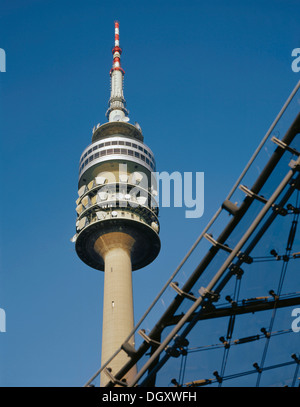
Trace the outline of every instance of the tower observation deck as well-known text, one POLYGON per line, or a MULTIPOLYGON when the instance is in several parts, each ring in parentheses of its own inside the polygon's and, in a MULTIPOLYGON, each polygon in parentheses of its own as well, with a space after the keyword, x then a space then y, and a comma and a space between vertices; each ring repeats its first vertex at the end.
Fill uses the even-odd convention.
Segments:
MULTIPOLYGON (((121 67, 120 59, 122 51, 119 45, 119 23, 115 21, 115 45, 113 49, 113 65, 110 71, 111 85, 110 97, 106 114, 108 122, 94 127, 91 144, 84 150, 80 158, 77 207, 76 233, 73 239, 78 256, 86 264, 94 269, 104 271, 104 293, 101 364, 105 363, 134 328, 132 284, 132 272, 149 264, 156 258, 160 250, 158 207, 155 199, 157 187, 153 173, 155 169, 155 159, 152 151, 144 144, 142 130, 138 124, 130 124, 123 91, 124 71, 121 67)), ((112 373, 116 372, 127 362, 128 354, 122 351, 109 365, 112 373)), ((136 371, 135 365, 128 373, 125 379, 129 380, 136 371)), ((109 379, 102 373, 100 386, 104 386, 109 379)), ((129 345, 134 346, 134 338, 130 339, 129 345)))

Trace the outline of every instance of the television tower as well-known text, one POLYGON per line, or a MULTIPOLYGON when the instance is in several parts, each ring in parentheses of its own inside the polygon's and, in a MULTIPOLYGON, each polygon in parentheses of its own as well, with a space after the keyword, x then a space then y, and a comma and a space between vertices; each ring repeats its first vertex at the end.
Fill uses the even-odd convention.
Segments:
MULTIPOLYGON (((76 233, 73 239, 79 258, 90 267, 104 272, 104 290, 101 365, 107 362, 128 336, 134 327, 132 283, 132 272, 149 264, 156 258, 160 250, 158 207, 155 200, 156 190, 156 181, 152 174, 155 170, 155 161, 153 153, 143 142, 143 133, 138 123, 130 124, 123 91, 124 72, 120 60, 122 50, 119 45, 119 23, 115 21, 115 45, 113 49, 113 65, 110 71, 111 85, 110 97, 106 114, 108 122, 94 127, 91 144, 83 151, 80 161, 78 188, 76 233)), ((122 350, 108 365, 114 376, 128 360, 128 355, 122 350)), ((105 386, 109 379, 103 372, 101 378, 101 386, 105 386)), ((135 366, 125 377, 128 381, 136 372, 135 366)), ((134 347, 134 337, 128 343, 134 347)))

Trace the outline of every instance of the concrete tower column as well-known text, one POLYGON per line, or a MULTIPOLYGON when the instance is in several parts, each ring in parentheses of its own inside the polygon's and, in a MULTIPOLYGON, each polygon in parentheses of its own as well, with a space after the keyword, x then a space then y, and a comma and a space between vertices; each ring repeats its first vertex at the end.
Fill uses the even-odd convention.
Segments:
MULTIPOLYGON (((120 232, 112 232, 99 237, 95 243, 95 250, 100 254, 104 261, 104 289, 103 312, 102 343, 101 366, 116 352, 134 327, 134 312, 133 308, 132 275, 131 250, 135 240, 128 234, 120 232)), ((128 360, 127 354, 122 350, 110 363, 109 366, 112 370, 112 374, 116 374, 128 360)), ((134 366, 128 373, 125 378, 129 381, 136 373, 136 369, 134 366)), ((101 386, 104 386, 109 381, 105 373, 101 373, 101 386)), ((134 347, 134 337, 128 342, 134 347)))

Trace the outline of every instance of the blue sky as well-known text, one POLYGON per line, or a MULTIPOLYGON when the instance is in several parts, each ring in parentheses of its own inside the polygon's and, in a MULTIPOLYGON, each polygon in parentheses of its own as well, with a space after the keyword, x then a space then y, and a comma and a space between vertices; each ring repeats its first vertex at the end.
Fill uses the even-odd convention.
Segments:
POLYGON ((122 65, 125 70, 125 96, 132 123, 137 120, 141 125, 146 143, 155 154, 158 171, 205 172, 205 214, 200 219, 185 219, 185 208, 162 208, 160 214, 162 248, 159 257, 150 266, 133 274, 136 320, 141 316, 218 208, 300 77, 291 69, 293 49, 300 47, 299 19, 300 3, 292 0, 254 1, 141 1, 129 0, 125 2, 46 0, 2 1, 0 7, 0 47, 6 51, 6 73, 0 73, 1 186, 0 251, 0 307, 6 310, 8 332, 0 334, 0 385, 5 386, 81 386, 100 366, 103 274, 89 268, 78 259, 70 239, 75 232, 78 164, 81 153, 91 141, 93 125, 106 122, 105 113, 109 96, 109 71, 111 67, 115 20, 120 20, 120 44, 123 49, 122 65))

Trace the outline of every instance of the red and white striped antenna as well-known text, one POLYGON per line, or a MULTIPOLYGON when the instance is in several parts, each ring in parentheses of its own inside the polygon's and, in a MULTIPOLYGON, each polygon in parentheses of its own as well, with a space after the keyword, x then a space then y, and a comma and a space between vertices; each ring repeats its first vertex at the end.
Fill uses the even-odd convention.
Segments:
POLYGON ((115 37, 114 48, 112 49, 113 59, 113 63, 112 67, 110 71, 111 83, 111 94, 109 102, 109 107, 106 113, 107 118, 111 121, 127 121, 129 120, 128 116, 127 118, 128 112, 126 108, 126 103, 123 92, 123 81, 125 73, 121 66, 121 56, 122 50, 119 43, 119 22, 115 20, 115 37))
POLYGON ((115 47, 119 47, 119 22, 117 21, 115 21, 115 47))
POLYGON ((120 48, 119 41, 119 22, 117 21, 115 21, 115 45, 113 49, 112 48, 113 58, 113 66, 110 72, 110 75, 113 70, 118 70, 122 71, 123 74, 125 74, 124 70, 121 67, 120 56, 121 58, 122 49, 120 48))

